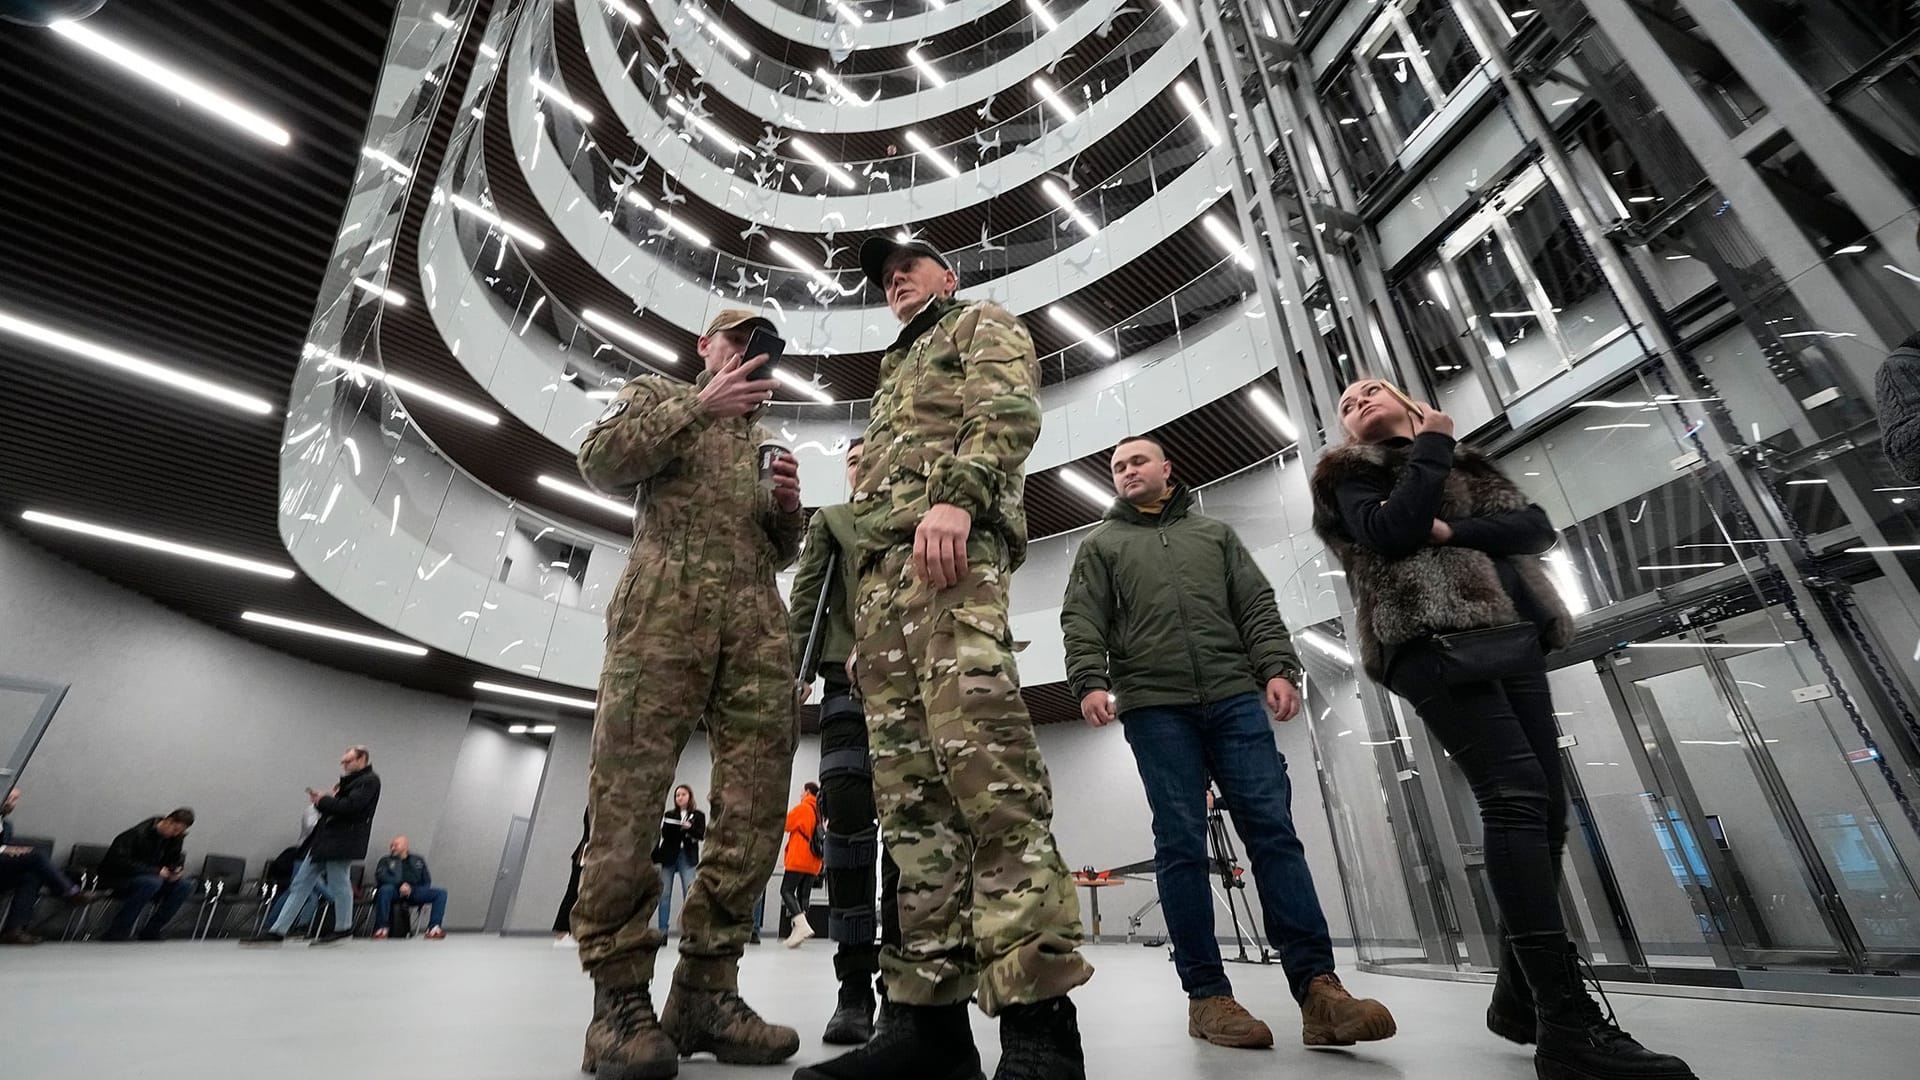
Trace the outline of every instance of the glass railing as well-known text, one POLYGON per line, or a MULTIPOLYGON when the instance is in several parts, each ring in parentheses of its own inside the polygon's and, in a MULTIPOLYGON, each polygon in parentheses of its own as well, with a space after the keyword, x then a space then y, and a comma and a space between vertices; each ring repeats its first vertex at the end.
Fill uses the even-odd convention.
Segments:
MULTIPOLYGON (((665 193, 637 190, 631 168, 606 156, 572 112, 536 94, 531 100, 540 111, 547 139, 536 152, 554 154, 564 160, 578 190, 589 195, 611 227, 642 248, 659 263, 696 282, 712 282, 743 297, 769 298, 788 310, 846 302, 870 307, 881 304, 857 271, 827 268, 824 276, 835 284, 829 289, 819 276, 787 266, 717 252, 667 224, 672 205, 663 205, 665 193)), ((964 288, 974 288, 1067 251, 1087 237, 1081 220, 1097 228, 1111 225, 1155 196, 1166 184, 1204 158, 1210 145, 1195 125, 1182 121, 1138 156, 1100 181, 1084 184, 1071 212, 1058 208, 947 254, 964 288)), ((552 71, 551 40, 536 23, 530 42, 535 70, 552 71)), ((918 157, 895 159, 908 170, 902 186, 937 170, 918 157)), ((830 262, 809 249, 802 254, 817 264, 830 262)))
MULTIPOLYGON (((616 39, 616 55, 661 124, 680 131, 689 148, 741 180, 802 195, 845 195, 891 191, 948 177, 922 154, 910 151, 880 158, 838 162, 854 180, 854 187, 845 187, 809 158, 782 155, 777 145, 769 147, 773 127, 759 140, 730 132, 722 133, 745 152, 736 154, 699 127, 697 107, 662 79, 650 39, 639 32, 625 33, 629 26, 620 16, 587 10, 581 18, 605 18, 616 39)), ((1055 85, 1056 92, 1077 112, 1083 112, 1125 81, 1181 30, 1164 8, 1156 5, 1152 12, 1081 75, 1055 85)), ((964 172, 1005 157, 1042 140, 1067 123, 1057 109, 1042 101, 963 138, 934 146, 934 151, 964 172)), ((553 59, 550 21, 535 28, 540 42, 536 67, 543 77, 564 86, 553 59)), ((990 102, 983 118, 991 118, 990 102)), ((542 5, 547 21, 552 14, 542 5)))
POLYGON ((863 21, 881 22, 919 16, 944 8, 947 4, 938 0, 770 0, 776 5, 791 12, 823 22, 846 21, 848 11, 863 21))
MULTIPOLYGON (((750 52, 744 58, 728 46, 740 40, 730 34, 712 8, 704 4, 651 5, 656 20, 666 20, 659 8, 670 5, 673 30, 695 35, 714 45, 714 56, 724 64, 762 86, 796 98, 846 102, 857 107, 879 100, 903 97, 943 85, 914 64, 884 71, 855 74, 828 73, 848 92, 845 96, 821 80, 813 69, 796 68, 770 56, 750 52)), ((1046 4, 1048 20, 1032 14, 964 49, 942 56, 921 55, 946 78, 987 70, 1037 43, 1087 4, 1111 0, 1053 0, 1046 4)), ((603 4, 593 4, 617 31, 631 31, 630 36, 642 33, 642 29, 603 4)), ((657 22, 645 29, 656 30, 657 22)))

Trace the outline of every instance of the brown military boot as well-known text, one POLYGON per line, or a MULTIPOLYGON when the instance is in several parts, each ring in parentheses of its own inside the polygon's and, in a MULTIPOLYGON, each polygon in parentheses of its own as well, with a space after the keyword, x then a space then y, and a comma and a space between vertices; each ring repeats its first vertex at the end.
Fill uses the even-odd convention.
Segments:
POLYGON ((1310 1046, 1347 1046, 1357 1042, 1381 1040, 1393 1036, 1397 1030, 1394 1018, 1384 1005, 1372 999, 1355 999, 1344 988, 1337 976, 1327 973, 1315 977, 1309 984, 1306 999, 1302 1002, 1303 1044, 1310 1046))
POLYGON ((1250 1014, 1232 996, 1223 995, 1189 1001, 1189 1035, 1216 1045, 1234 1048, 1271 1048, 1274 1043, 1272 1032, 1266 1024, 1250 1014))
POLYGON ((668 1038, 654 1012, 647 983, 624 987, 596 987, 595 1016, 588 1029, 583 1070, 596 1073, 602 1080, 663 1080, 677 1076, 679 1054, 673 1041, 668 1038))
POLYGON ((799 1050, 800 1037, 794 1028, 766 1023, 733 989, 701 989, 674 982, 661 1015, 661 1026, 684 1056, 710 1051, 723 1064, 773 1064, 786 1060, 799 1050))

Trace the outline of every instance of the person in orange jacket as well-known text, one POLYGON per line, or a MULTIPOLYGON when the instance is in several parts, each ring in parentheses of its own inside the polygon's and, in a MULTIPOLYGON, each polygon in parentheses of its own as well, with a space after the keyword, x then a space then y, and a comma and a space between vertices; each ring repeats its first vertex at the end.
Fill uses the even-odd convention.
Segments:
POLYGON ((785 824, 786 840, 783 877, 780 891, 783 910, 791 919, 791 930, 785 941, 787 948, 796 948, 815 933, 806 916, 813 888, 823 869, 821 846, 822 831, 818 804, 820 788, 816 782, 805 782, 803 797, 788 812, 785 824))

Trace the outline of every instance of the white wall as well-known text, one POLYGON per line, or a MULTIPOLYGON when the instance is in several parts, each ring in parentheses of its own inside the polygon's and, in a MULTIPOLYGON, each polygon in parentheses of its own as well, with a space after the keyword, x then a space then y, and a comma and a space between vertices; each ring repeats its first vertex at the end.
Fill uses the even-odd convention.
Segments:
MULTIPOLYGON (((428 859, 435 884, 448 890, 447 929, 480 929, 485 923, 504 847, 514 816, 531 816, 548 760, 547 748, 527 739, 512 736, 487 722, 473 722, 467 729, 431 850, 417 844, 414 849, 428 859)), ((392 837, 381 833, 374 838, 377 847, 392 837)))
POLYGON ((402 688, 287 656, 162 607, 38 549, 15 533, 0 529, 0 603, 9 631, 0 635, 0 671, 73 687, 19 783, 26 795, 15 820, 19 833, 56 838, 59 860, 73 842, 105 843, 125 827, 178 806, 191 805, 199 818, 186 843, 191 869, 209 852, 246 857, 249 876, 296 838, 307 786, 328 786, 337 776, 340 753, 350 744, 367 744, 384 790, 374 825, 377 849, 383 838, 402 831, 430 850, 471 708, 468 702, 402 688))

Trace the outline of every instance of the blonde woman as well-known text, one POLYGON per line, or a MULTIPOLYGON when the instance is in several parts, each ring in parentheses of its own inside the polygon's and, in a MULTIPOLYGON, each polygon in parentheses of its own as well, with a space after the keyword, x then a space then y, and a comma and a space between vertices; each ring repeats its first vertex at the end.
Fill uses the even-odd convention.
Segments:
POLYGON ((1366 674, 1408 702, 1468 779, 1482 813, 1487 875, 1504 925, 1500 969, 1488 1015, 1489 1030, 1515 1042, 1536 1045, 1536 1070, 1541 1080, 1691 1080, 1695 1075, 1681 1059, 1647 1050, 1622 1030, 1585 989, 1579 955, 1567 936, 1557 899, 1568 809, 1544 653, 1569 643, 1573 623, 1537 558, 1558 541, 1548 517, 1486 458, 1455 445, 1452 418, 1379 380, 1362 380, 1345 389, 1338 415, 1348 441, 1323 455, 1312 478, 1316 531, 1340 559, 1356 602, 1359 651, 1366 674))

